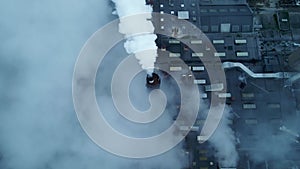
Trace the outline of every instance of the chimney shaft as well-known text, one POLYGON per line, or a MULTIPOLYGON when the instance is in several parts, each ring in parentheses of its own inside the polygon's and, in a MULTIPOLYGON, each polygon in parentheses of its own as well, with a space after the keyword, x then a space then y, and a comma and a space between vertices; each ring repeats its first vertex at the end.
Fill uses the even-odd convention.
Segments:
POLYGON ((159 88, 160 86, 160 78, 158 74, 154 73, 150 74, 152 75, 147 74, 146 81, 146 86, 149 88, 159 88))

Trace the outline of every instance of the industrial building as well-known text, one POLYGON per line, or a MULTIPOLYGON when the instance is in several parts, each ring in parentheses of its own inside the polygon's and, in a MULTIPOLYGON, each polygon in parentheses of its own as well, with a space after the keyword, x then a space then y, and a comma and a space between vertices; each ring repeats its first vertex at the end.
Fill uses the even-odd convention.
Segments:
MULTIPOLYGON (((194 82, 203 90, 202 99, 209 100, 213 94, 221 98, 225 98, 227 103, 232 109, 234 116, 230 122, 231 127, 235 134, 236 151, 238 151, 239 159, 236 166, 222 166, 216 157, 214 148, 207 142, 200 145, 197 132, 190 132, 185 141, 185 150, 189 157, 189 169, 208 169, 227 168, 250 169, 298 169, 300 165, 300 127, 299 123, 300 111, 300 84, 299 80, 300 52, 294 44, 298 41, 297 32, 292 27, 292 34, 290 27, 289 13, 278 10, 272 10, 272 16, 275 21, 273 26, 264 25, 258 29, 254 29, 260 23, 254 23, 257 18, 263 19, 270 14, 256 12, 245 1, 241 0, 157 0, 151 2, 156 13, 176 15, 179 19, 191 22, 208 37, 215 50, 210 51, 210 47, 201 38, 193 37, 184 37, 184 27, 172 27, 173 37, 158 35, 157 44, 161 50, 157 61, 163 60, 168 63, 170 70, 180 72, 185 76, 184 68, 177 62, 176 58, 182 59, 194 74, 195 78, 194 82), (205 58, 211 58, 216 57, 221 58, 223 68, 226 74, 227 86, 210 81, 204 64, 205 58), (203 50, 195 52, 181 41, 200 47, 203 50), (284 146, 292 147, 287 153, 284 146), (269 36, 270 32, 280 34, 269 36), (170 51, 167 55, 163 51, 170 51), (278 150, 275 156, 274 149, 278 150), (226 93, 223 91, 226 86, 226 93)), ((153 24, 161 31, 167 30, 169 25, 168 21, 162 18, 153 24)), ((194 126, 202 126, 205 119, 199 117, 194 126)))

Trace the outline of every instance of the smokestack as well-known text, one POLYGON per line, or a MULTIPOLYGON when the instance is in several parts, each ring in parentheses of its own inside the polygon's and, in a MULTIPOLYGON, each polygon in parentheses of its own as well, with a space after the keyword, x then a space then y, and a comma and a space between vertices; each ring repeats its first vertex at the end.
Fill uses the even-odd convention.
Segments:
POLYGON ((150 74, 147 74, 146 81, 146 86, 149 88, 159 88, 160 86, 160 78, 158 74, 154 73, 150 74))

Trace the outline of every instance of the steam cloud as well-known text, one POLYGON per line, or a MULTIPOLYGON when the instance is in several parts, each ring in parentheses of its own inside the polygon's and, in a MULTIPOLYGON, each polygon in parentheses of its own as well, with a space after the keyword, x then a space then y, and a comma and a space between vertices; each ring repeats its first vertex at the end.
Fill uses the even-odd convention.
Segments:
POLYGON ((235 134, 231 127, 230 126, 230 121, 233 117, 232 118, 231 108, 227 106, 224 111, 223 116, 218 127, 210 139, 208 140, 210 143, 214 148, 216 150, 215 155, 217 157, 218 161, 222 167, 236 167, 239 158, 238 153, 236 149, 236 141, 235 134))
MULTIPOLYGON (((186 161, 181 155, 180 147, 155 158, 139 160, 133 160, 117 157, 106 152, 97 147, 86 135, 81 129, 73 109, 71 90, 72 75, 75 62, 80 49, 89 36, 104 24, 114 19, 111 15, 111 9, 107 1, 97 0, 63 0, 42 1, 34 0, 1 0, 0 5, 0 36, 2 41, 0 47, 0 169, 7 169, 97 169, 142 168, 181 169, 186 161)), ((259 162, 266 160, 272 160, 283 161, 287 156, 300 157, 294 148, 295 144, 291 136, 281 132, 277 135, 275 141, 270 125, 266 124, 259 126, 257 134, 260 139, 255 142, 250 141, 242 143, 254 149, 248 153, 252 161, 259 162)), ((232 116, 229 108, 217 131, 210 141, 216 148, 218 157, 224 165, 230 165, 235 163, 235 145, 233 135, 225 135, 225 133, 234 134, 229 126, 229 120, 232 116), (224 143, 231 148, 227 149, 224 143)), ((118 64, 126 55, 122 45, 106 58, 106 63, 118 64)), ((134 127, 124 128, 127 124, 119 126, 119 118, 110 116, 110 122, 116 122, 115 126, 123 132, 139 133, 147 127, 138 128, 134 127)), ((299 133, 300 126, 299 117, 291 116, 284 125, 299 133)), ((108 97, 109 89, 101 87, 96 94, 104 101, 109 102, 108 97)), ((112 71, 109 64, 103 64, 99 71, 104 73, 104 77, 97 80, 112 78, 107 72, 112 71)), ((121 1, 128 5, 123 10, 133 8, 127 4, 134 4, 135 1, 121 1)), ((114 113, 109 103, 106 110, 108 115, 114 113)), ((132 96, 139 100, 142 89, 135 89, 139 95, 132 96)), ((157 134, 158 129, 153 129, 151 134, 157 134)), ((239 133, 243 135, 248 133, 239 133)), ((142 81, 144 87, 144 79, 142 81)))
POLYGON ((249 156, 251 160, 257 163, 262 163, 266 161, 275 161, 276 167, 280 167, 288 165, 291 167, 296 167, 294 163, 290 163, 289 159, 294 159, 299 160, 299 150, 297 150, 297 146, 299 146, 299 142, 295 142, 299 139, 285 132, 279 130, 279 126, 284 126, 295 133, 299 134, 300 128, 299 120, 299 116, 292 114, 293 115, 288 115, 281 125, 278 125, 276 129, 275 127, 269 123, 262 123, 257 126, 258 130, 255 131, 258 139, 253 141, 251 140, 244 140, 243 145, 253 148, 249 152, 249 156))
MULTIPOLYGON (((289 134, 279 130, 280 124, 274 129, 274 124, 268 123, 263 123, 259 124, 253 132, 255 132, 256 140, 251 139, 247 139, 249 134, 252 134, 248 130, 242 131, 235 133, 231 127, 231 123, 230 122, 233 118, 234 113, 232 109, 228 105, 225 110, 221 121, 218 127, 212 137, 208 140, 209 142, 215 150, 214 155, 218 160, 221 167, 237 167, 238 162, 240 158, 245 158, 253 163, 255 169, 255 165, 263 164, 266 165, 265 163, 271 162, 273 166, 281 168, 284 166, 288 165, 291 167, 296 167, 296 164, 292 163, 287 159, 298 159, 299 153, 297 149, 295 149, 295 144, 299 144, 296 139, 300 139, 289 134), (246 156, 241 156, 237 151, 237 146, 248 149, 247 150, 246 156), (241 136, 245 138, 238 137, 240 142, 237 142, 236 136, 241 136)), ((300 127, 299 121, 299 117, 294 115, 286 116, 286 121, 282 124, 292 131, 298 134, 300 127)))
MULTIPOLYGON (((98 169, 141 168, 145 169, 158 168, 181 169, 183 165, 180 149, 175 149, 160 156, 147 159, 127 159, 115 156, 102 150, 91 141, 81 128, 74 112, 72 100, 72 76, 75 62, 81 48, 87 39, 99 28, 115 18, 111 14, 112 9, 108 1, 96 0, 76 1, 64 0, 41 1, 33 0, 24 1, 18 0, 2 0, 0 4, 0 35, 2 42, 0 46, 0 163, 0 169, 98 169)), ((101 74, 112 70, 110 65, 118 63, 126 53, 122 45, 107 57, 106 63, 99 67, 101 74)), ((100 98, 108 102, 107 95, 109 89, 101 88, 100 98)), ((109 114, 114 113, 113 107, 109 106, 104 110, 109 114)), ((123 125, 123 130, 129 130, 134 129, 123 125)), ((119 121, 113 119, 114 124, 119 126, 119 121)), ((102 75, 110 79, 112 75, 102 75)), ((144 77, 142 83, 144 88, 144 77)))
POLYGON ((146 5, 145 0, 131 0, 130 2, 127 0, 111 0, 115 3, 116 11, 112 12, 115 13, 120 17, 120 22, 119 29, 120 33, 124 34, 127 39, 124 46, 128 54, 134 54, 139 61, 143 69, 147 70, 149 75, 153 72, 154 64, 156 60, 157 54, 157 47, 155 41, 158 37, 154 34, 154 27, 151 21, 148 20, 152 18, 151 17, 152 8, 150 5, 146 5), (126 18, 126 17, 135 15, 134 19, 130 19, 126 18))

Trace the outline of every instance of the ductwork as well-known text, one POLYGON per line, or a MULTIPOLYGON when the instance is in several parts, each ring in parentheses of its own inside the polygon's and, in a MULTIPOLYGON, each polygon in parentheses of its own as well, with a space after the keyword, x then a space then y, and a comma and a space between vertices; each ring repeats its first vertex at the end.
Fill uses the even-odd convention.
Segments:
POLYGON ((293 73, 286 72, 270 73, 255 73, 253 72, 247 67, 241 63, 237 62, 224 62, 223 64, 223 68, 226 69, 235 68, 239 68, 241 69, 250 76, 254 78, 271 78, 286 79, 291 78, 292 74, 293 73))

